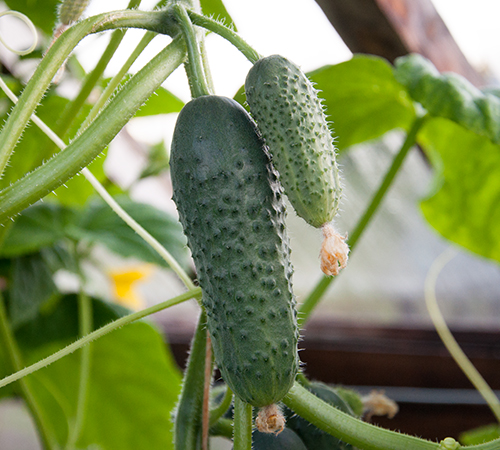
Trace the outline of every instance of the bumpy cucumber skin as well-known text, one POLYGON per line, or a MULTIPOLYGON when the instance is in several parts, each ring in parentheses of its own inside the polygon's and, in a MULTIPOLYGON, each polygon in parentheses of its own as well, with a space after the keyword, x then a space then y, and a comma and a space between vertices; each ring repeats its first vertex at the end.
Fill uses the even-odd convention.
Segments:
POLYGON ((338 209, 341 190, 334 143, 323 109, 315 88, 298 66, 281 56, 271 55, 256 62, 247 75, 245 86, 247 102, 270 151, 274 165, 279 173, 285 192, 298 215, 313 226, 318 228, 332 220, 338 209))
POLYGON ((191 101, 183 108, 176 123, 171 150, 171 174, 174 191, 174 198, 196 267, 214 350, 215 359, 223 378, 237 396, 246 402, 259 407, 275 403, 285 396, 292 385, 298 368, 297 344, 298 338, 295 304, 291 282, 290 250, 284 224, 285 212, 281 189, 255 125, 246 111, 232 99, 215 96, 202 96, 191 101))

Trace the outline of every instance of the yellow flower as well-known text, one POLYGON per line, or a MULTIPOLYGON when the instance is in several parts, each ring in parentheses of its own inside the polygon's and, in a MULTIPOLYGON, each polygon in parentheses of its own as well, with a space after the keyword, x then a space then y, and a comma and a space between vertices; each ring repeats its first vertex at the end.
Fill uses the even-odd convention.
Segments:
POLYGON ((113 295, 116 302, 130 309, 135 310, 142 309, 146 304, 137 291, 136 287, 136 283, 144 280, 152 273, 152 266, 145 264, 126 269, 114 270, 109 271, 109 275, 111 279, 114 291, 113 295))

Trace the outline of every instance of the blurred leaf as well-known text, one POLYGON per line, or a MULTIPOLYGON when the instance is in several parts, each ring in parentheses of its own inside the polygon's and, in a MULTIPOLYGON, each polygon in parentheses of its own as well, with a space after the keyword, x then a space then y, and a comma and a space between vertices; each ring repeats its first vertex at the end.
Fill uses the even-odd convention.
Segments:
POLYGON ((460 434, 459 438, 460 444, 468 446, 477 445, 481 444, 500 438, 500 424, 491 424, 471 430, 469 430, 460 434))
POLYGON ((202 11, 204 15, 211 17, 215 19, 223 22, 226 26, 230 27, 234 30, 237 31, 236 27, 233 21, 226 8, 221 0, 200 0, 202 11))
POLYGON ((500 99, 493 94, 481 91, 460 75, 453 73, 440 74, 431 62, 418 54, 413 54, 396 59, 395 64, 395 77, 406 86, 413 99, 421 104, 432 116, 447 118, 480 135, 485 136, 495 143, 500 143, 500 99))
POLYGON ((340 150, 355 144, 376 138, 395 128, 409 129, 414 117, 414 108, 403 86, 398 83, 393 74, 391 66, 383 59, 371 56, 356 55, 350 60, 336 65, 323 67, 308 74, 309 78, 314 82, 321 98, 325 99, 326 114, 333 123, 334 134, 338 136, 337 145, 340 150))
MULTIPOLYGON (((81 221, 79 225, 82 230, 82 238, 86 238, 92 242, 102 244, 123 257, 134 257, 144 261, 166 266, 165 262, 155 251, 103 202, 97 201, 92 203, 82 212, 81 221)), ((187 264, 187 254, 186 241, 180 224, 176 219, 152 206, 135 202, 123 196, 119 201, 120 205, 141 225, 150 233, 182 264, 187 264)))
POLYGON ((141 117, 159 114, 165 114, 179 112, 185 104, 177 97, 161 86, 138 111, 134 117, 141 117))
POLYGON ((44 247, 52 246, 61 239, 65 237, 71 225, 75 219, 75 212, 69 209, 53 203, 48 202, 36 204, 24 210, 11 227, 7 236, 3 244, 0 248, 0 257, 13 257, 35 252, 44 247))
POLYGON ((418 141, 426 151, 437 171, 435 178, 433 193, 421 204, 423 213, 431 225, 444 237, 482 256, 500 261, 500 189, 500 146, 494 144, 487 138, 476 134, 447 119, 435 118, 425 124, 418 137, 418 141))
POLYGON ((156 176, 163 172, 169 168, 169 158, 168 153, 165 147, 165 142, 163 141, 158 144, 151 147, 149 151, 147 165, 140 174, 139 179, 141 179, 152 176, 156 176))
POLYGON ((10 306, 9 310, 10 314, 10 322, 14 328, 36 317, 41 306, 58 292, 56 287, 52 279, 52 274, 42 256, 38 253, 21 257, 14 259, 12 266, 12 274, 10 278, 9 290, 10 306))
MULTIPOLYGON (((157 330, 145 322, 137 322, 115 331, 91 344, 90 375, 84 423, 76 444, 76 448, 89 448, 94 445, 101 450, 132 450, 140 449, 173 448, 170 417, 180 391, 180 374, 170 353, 157 330)), ((73 426, 76 409, 80 371, 80 353, 79 351, 26 378, 34 387, 44 415, 56 431, 60 446, 64 448, 68 434, 68 425, 73 426)), ((76 296, 66 296, 60 304, 63 314, 57 310, 31 326, 26 326, 17 333, 19 344, 26 357, 26 363, 30 364, 52 353, 77 338, 77 317, 76 296), (62 339, 48 341, 45 337, 46 329, 53 338, 62 339), (42 342, 37 344, 36 338, 37 333, 42 342), (26 339, 26 333, 32 338, 26 339)), ((107 304, 94 299, 94 318, 96 327, 117 317, 107 304)))
POLYGON ((39 28, 47 34, 51 36, 57 20, 57 7, 59 3, 59 0, 5 0, 5 2, 9 8, 23 13, 39 28))

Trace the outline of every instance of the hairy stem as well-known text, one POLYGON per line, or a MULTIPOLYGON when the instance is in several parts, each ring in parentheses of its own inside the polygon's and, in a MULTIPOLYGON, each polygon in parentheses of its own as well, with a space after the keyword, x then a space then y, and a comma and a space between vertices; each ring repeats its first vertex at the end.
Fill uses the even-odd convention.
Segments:
POLYGON ((191 346, 189 358, 183 380, 182 389, 176 412, 174 434, 175 450, 196 450, 201 447, 202 437, 202 425, 205 370, 207 341, 206 316, 204 310, 202 310, 191 346))
POLYGON ((208 450, 209 444, 209 432, 210 410, 209 408, 210 404, 210 390, 212 382, 213 370, 213 364, 212 345, 208 330, 206 330, 207 337, 206 338, 205 360, 204 371, 204 381, 202 417, 202 450, 208 450))
MULTIPOLYGON (((381 203, 393 182, 406 157, 410 150, 416 142, 416 137, 425 120, 426 116, 422 116, 416 118, 401 147, 395 156, 390 167, 377 190, 374 194, 371 201, 355 227, 352 233, 349 234, 348 243, 352 253, 360 238, 377 211, 381 203)), ((310 315, 321 299, 330 285, 337 277, 331 277, 323 276, 299 308, 299 326, 301 326, 306 322, 310 315)))
POLYGON ((211 94, 207 83, 202 59, 200 51, 198 39, 190 18, 186 10, 181 4, 177 3, 173 8, 174 13, 182 31, 186 43, 188 55, 188 61, 185 65, 188 76, 193 98, 211 94))
POLYGON ((189 10, 188 14, 194 25, 200 26, 218 34, 232 44, 253 64, 261 58, 261 55, 256 51, 237 34, 237 33, 221 23, 208 17, 196 13, 196 12, 189 10))
POLYGON ((84 337, 67 346, 55 353, 43 359, 0 380, 0 388, 1 388, 43 368, 70 354, 86 345, 111 332, 126 325, 155 313, 193 298, 197 299, 201 299, 201 288, 195 288, 171 299, 143 310, 120 318, 96 330, 84 337))
POLYGON ((252 446, 252 406, 248 404, 235 395, 234 398, 234 414, 233 437, 233 450, 251 450, 252 446))
POLYGON ((437 450, 439 444, 414 437, 387 430, 362 421, 339 410, 326 403, 320 399, 296 382, 283 401, 287 406, 300 416, 322 430, 342 440, 355 446, 361 450, 437 450))

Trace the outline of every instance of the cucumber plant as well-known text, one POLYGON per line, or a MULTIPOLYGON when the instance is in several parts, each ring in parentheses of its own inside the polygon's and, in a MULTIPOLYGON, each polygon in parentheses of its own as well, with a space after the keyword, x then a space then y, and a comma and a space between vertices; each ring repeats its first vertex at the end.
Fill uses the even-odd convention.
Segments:
MULTIPOLYGON (((160 1, 154 11, 140 11, 140 0, 131 0, 127 9, 78 20, 86 1, 64 1, 55 20, 69 26, 56 37, 18 99, 10 89, 22 90, 14 78, 0 84, 12 102, 16 102, 0 132, 0 222, 7 225, 0 229, 0 274, 4 280, 0 302, 0 334, 8 372, 0 382, 3 396, 14 395, 11 383, 19 382, 17 389, 33 415, 44 450, 83 448, 121 449, 146 448, 207 449, 209 435, 232 437, 235 450, 252 448, 267 449, 357 448, 375 450, 441 450, 461 447, 452 437, 434 442, 379 428, 359 419, 360 399, 353 393, 312 383, 300 373, 297 346, 299 335, 282 190, 298 214, 314 227, 321 227, 327 239, 322 249, 324 276, 299 308, 300 325, 305 321, 347 259, 346 238, 336 233, 330 225, 338 210, 341 190, 334 143, 319 95, 305 73, 283 56, 262 57, 231 28, 201 13, 200 3, 187 0, 160 1), (167 104, 161 112, 178 112, 169 164, 175 199, 197 272, 191 275, 162 245, 177 249, 164 234, 156 232, 154 238, 124 211, 128 208, 142 222, 165 229, 169 221, 146 209, 119 206, 87 168, 155 91, 167 104), (134 385, 121 405, 113 393, 117 379, 107 380, 97 363, 110 350, 102 336, 132 322, 192 298, 200 301, 201 314, 181 388, 170 394, 179 397, 173 413, 175 442, 171 438, 165 395, 173 385, 178 386, 175 370, 167 370, 161 338, 141 340, 143 327, 130 328, 129 341, 115 342, 114 353, 127 355, 134 342, 147 343, 137 356, 140 361, 115 368, 114 374, 147 371, 149 391, 134 385), (186 292, 158 305, 133 313, 102 312, 85 292, 83 262, 88 263, 88 249, 96 242, 106 243, 117 253, 173 268, 186 287, 186 292), (201 28, 215 32, 233 44, 253 64, 244 83, 252 117, 235 100, 215 95, 201 28), (78 95, 71 101, 60 99, 50 84, 79 41, 88 34, 116 30, 96 68, 86 76, 78 95), (106 202, 161 255, 161 263, 149 246, 137 243, 87 197, 80 203, 50 197, 49 206, 34 204, 77 175, 80 169, 106 202), (90 111, 83 106, 94 89, 128 27, 149 31, 90 111), (160 85, 179 65, 184 65, 193 97, 182 109, 160 85), (73 267, 80 282, 77 311, 67 311, 67 299, 50 281, 59 269, 73 267), (136 74, 124 80, 126 72, 156 33, 170 35, 173 41, 136 74), (55 152, 51 143, 36 141, 40 159, 25 151, 32 129, 25 130, 30 119, 63 151, 55 152), (227 386, 223 400, 210 410, 210 390, 214 362, 227 386), (36 115, 38 103, 54 101, 53 111, 65 110, 52 130, 36 115), (101 404, 127 408, 127 418, 118 418, 102 433, 102 423, 108 422, 99 409, 101 404), (45 346, 38 354, 30 348, 29 337, 39 329, 45 346), (79 326, 61 339, 49 330, 62 330, 76 318, 79 326), (30 299, 28 315, 20 316, 22 300, 30 299), (66 311, 63 317, 47 319, 47 311, 66 311), (138 420, 147 413, 150 420, 146 427, 138 420), (92 342, 79 356, 70 354, 92 342), (34 287, 22 296, 20 286, 29 286, 34 287)), ((345 132, 345 142, 363 142, 398 127, 408 130, 404 143, 349 238, 351 251, 372 219, 413 144, 432 142, 437 119, 451 120, 484 148, 497 150, 498 101, 493 94, 481 93, 453 77, 442 78, 415 56, 392 67, 371 57, 360 57, 316 73, 358 74, 381 75, 390 95, 390 101, 369 83, 356 82, 347 103, 342 86, 320 85, 332 115, 331 99, 341 98, 344 110, 337 114, 336 128, 345 132), (357 105, 358 114, 369 95, 380 108, 369 127, 361 120, 350 132, 342 118, 352 122, 347 105, 357 105), (452 92, 438 107, 425 93, 452 92), (471 93, 475 105, 488 105, 481 109, 470 106, 471 93)), ((497 450, 499 439, 461 449, 497 450)), ((217 11, 230 19, 221 2, 217 11)), ((37 25, 47 30, 43 19, 37 18, 37 25)), ((115 190, 112 180, 103 180, 115 190)))

